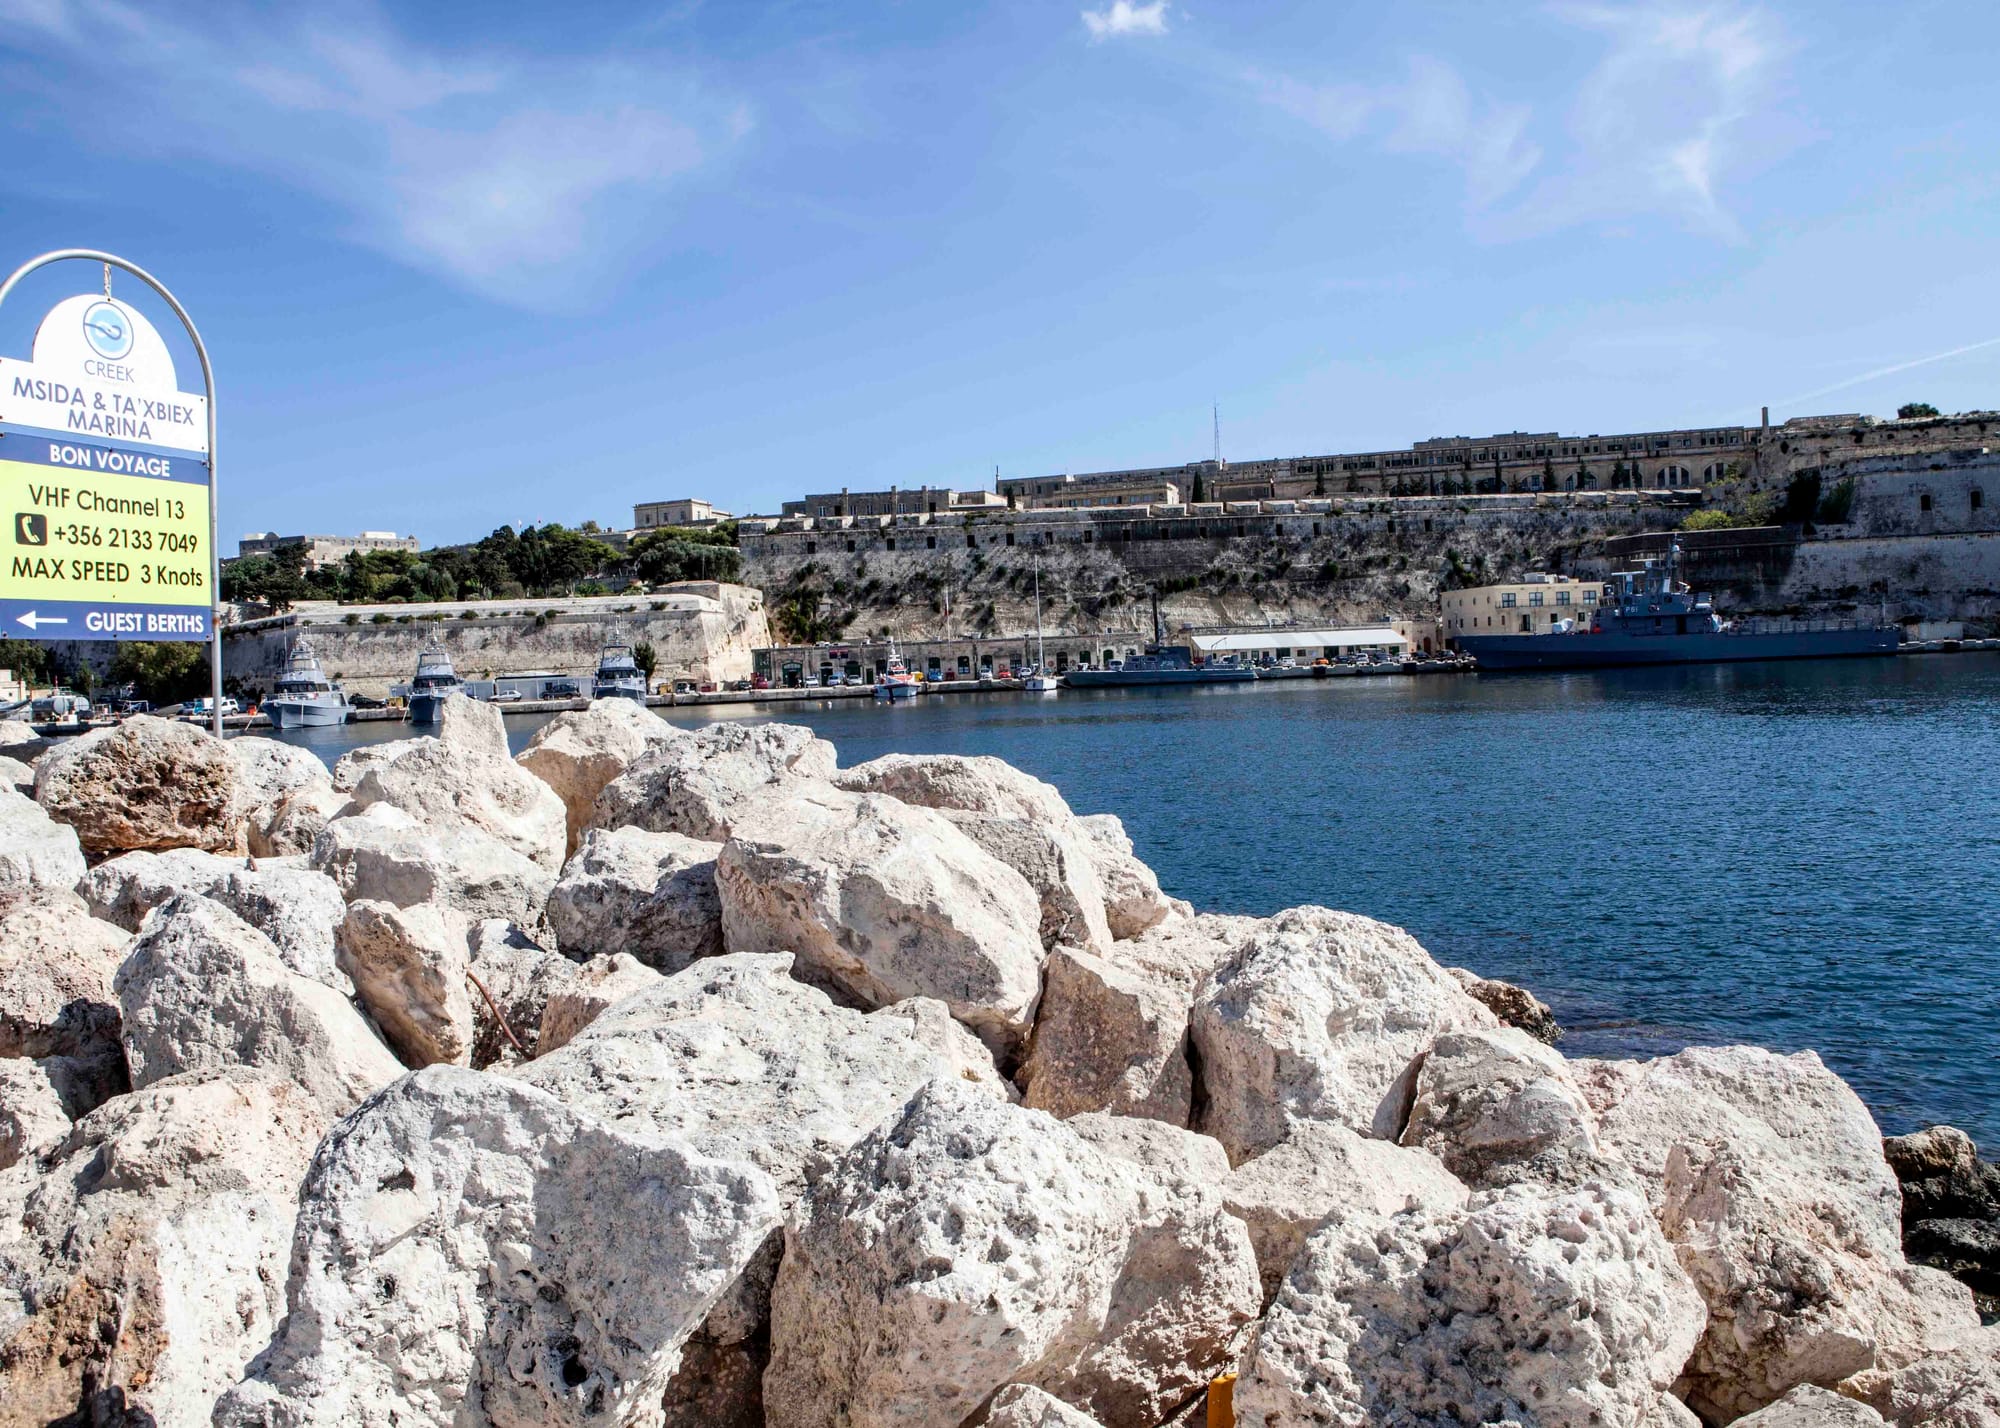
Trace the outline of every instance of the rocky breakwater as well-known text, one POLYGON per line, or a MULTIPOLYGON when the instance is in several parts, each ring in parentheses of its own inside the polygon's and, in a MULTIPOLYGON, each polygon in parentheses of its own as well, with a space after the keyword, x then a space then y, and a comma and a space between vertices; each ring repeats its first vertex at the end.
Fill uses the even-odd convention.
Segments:
POLYGON ((1717 1047, 1638 1064, 1564 1059, 1533 999, 1439 966, 1400 929, 1317 907, 1260 919, 1199 913, 1164 893, 1112 816, 1078 817, 1054 788, 990 758, 891 757, 843 769, 827 742, 785 725, 672 730, 615 703, 563 716, 516 762, 494 710, 454 700, 435 736, 360 751, 327 776, 251 746, 139 722, 35 756, 34 799, 0 787, 0 1425, 700 1425, 1141 1428, 1211 1422, 1211 1384, 1234 1374, 1233 1422, 1265 1428, 1376 1424, 1660 1428, 1696 1423, 2000 1426, 2000 1329, 1983 1328, 1968 1286, 1905 1255, 1909 1203, 1954 1220, 1984 1174, 1947 1133, 1885 1151, 1866 1109, 1814 1056, 1717 1047))

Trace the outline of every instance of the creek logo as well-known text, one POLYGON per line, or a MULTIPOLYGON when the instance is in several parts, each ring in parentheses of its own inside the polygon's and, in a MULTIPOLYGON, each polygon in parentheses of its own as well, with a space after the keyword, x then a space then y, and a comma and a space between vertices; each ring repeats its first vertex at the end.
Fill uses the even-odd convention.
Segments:
POLYGON ((109 301, 99 301, 86 308, 82 317, 83 336, 91 349, 106 360, 120 360, 131 353, 134 340, 132 325, 121 310, 109 301))

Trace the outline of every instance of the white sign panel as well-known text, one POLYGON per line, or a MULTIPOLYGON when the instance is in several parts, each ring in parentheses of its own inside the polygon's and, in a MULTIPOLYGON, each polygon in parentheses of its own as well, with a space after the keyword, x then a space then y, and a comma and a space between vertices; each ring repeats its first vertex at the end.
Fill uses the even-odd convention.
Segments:
POLYGON ((206 456, 208 452, 207 398, 180 391, 172 357, 159 333, 144 316, 123 303, 100 295, 86 294, 65 299, 49 312, 36 331, 31 361, 0 358, 0 425, 41 429, 91 440, 149 445, 206 456))

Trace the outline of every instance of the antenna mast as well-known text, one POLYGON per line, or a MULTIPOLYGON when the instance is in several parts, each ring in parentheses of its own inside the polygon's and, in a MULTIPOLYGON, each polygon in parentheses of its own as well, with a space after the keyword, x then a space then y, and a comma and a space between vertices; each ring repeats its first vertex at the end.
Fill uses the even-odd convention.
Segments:
POLYGON ((1213 430, 1213 454, 1215 463, 1219 469, 1221 462, 1219 427, 1219 401, 1212 406, 1213 430))

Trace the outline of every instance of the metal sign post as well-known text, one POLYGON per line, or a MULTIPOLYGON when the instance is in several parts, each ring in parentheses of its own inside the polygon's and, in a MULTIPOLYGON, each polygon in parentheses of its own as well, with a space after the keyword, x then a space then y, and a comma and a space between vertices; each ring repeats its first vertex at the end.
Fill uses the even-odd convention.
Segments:
MULTIPOLYGON (((202 338, 185 309, 165 285, 139 266, 109 253, 88 249, 65 249, 46 253, 22 265, 0 285, 0 306, 27 275, 60 261, 81 260, 104 265, 106 302, 100 306, 109 308, 110 270, 114 268, 133 276, 153 290, 181 321, 198 357, 204 381, 206 438, 199 449, 206 459, 208 520, 209 639, 211 666, 212 730, 219 737, 223 737, 221 627, 217 493, 216 400, 212 367, 202 338)), ((47 430, 79 432, 79 440, 94 445, 62 448, 85 457, 102 449, 93 444, 101 441, 154 443, 152 427, 136 418, 127 423, 114 416, 103 419, 104 426, 64 426, 61 422, 69 396, 47 390, 26 378, 20 378, 12 391, 0 385, 0 425, 24 424, 47 430), (30 412, 51 414, 10 420, 16 401, 28 404, 30 412)), ((169 631, 161 632, 120 624, 108 633, 111 638, 127 638, 162 632, 164 638, 186 638, 169 631)), ((161 418, 168 425, 199 423, 195 413, 176 407, 161 418)), ((183 436, 165 442, 184 450, 194 450, 193 437, 183 436)), ((23 619, 35 638, 42 638, 32 610, 23 619)), ((108 463, 99 457, 99 469, 128 469, 128 463, 108 463)), ((137 408, 143 417, 154 404, 141 398, 137 408)), ((180 532, 159 531, 160 540, 169 540, 180 532)), ((41 623, 67 623, 67 619, 44 619, 41 623)), ((163 474, 158 468, 143 471, 148 476, 163 474)), ((155 458, 165 468, 173 458, 155 458)), ((132 336, 125 334, 124 343, 129 349, 132 336)), ((143 320, 135 325, 150 330, 143 320)), ((119 409, 114 393, 113 411, 119 409)))

